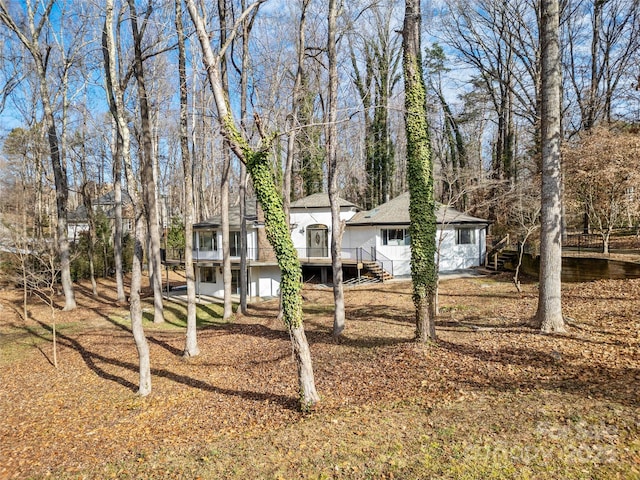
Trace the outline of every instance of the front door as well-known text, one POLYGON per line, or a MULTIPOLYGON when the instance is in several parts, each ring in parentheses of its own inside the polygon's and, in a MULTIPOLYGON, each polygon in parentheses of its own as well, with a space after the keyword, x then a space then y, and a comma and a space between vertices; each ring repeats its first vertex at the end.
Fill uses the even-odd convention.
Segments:
POLYGON ((307 257, 328 257, 328 226, 317 224, 315 225, 311 225, 307 227, 307 257))

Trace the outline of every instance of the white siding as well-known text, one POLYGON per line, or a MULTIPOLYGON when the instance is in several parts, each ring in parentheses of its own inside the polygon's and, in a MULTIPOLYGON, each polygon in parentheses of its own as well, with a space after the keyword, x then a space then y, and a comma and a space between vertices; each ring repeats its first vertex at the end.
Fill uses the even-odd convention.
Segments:
POLYGON ((266 266, 262 267, 252 267, 250 275, 251 279, 250 282, 251 296, 256 297, 276 297, 279 293, 281 273, 279 267, 275 266, 266 266))
POLYGON ((449 226, 444 229, 438 229, 439 255, 440 253, 439 266, 439 271, 449 271, 468 268, 481 265, 484 257, 485 233, 485 228, 475 228, 475 244, 457 245, 455 227, 449 226))
MULTIPOLYGON (((274 297, 279 294, 280 282, 280 269, 276 266, 251 266, 249 269, 249 291, 248 293, 250 297, 274 297)), ((196 290, 198 294, 208 296, 224 298, 224 290, 223 277, 219 266, 215 266, 216 272, 216 283, 207 283, 200 281, 202 280, 200 268, 196 268, 196 290)))
MULTIPOLYGON (((346 229, 343 239, 343 258, 353 258, 355 249, 364 248, 368 254, 374 246, 377 253, 393 261, 393 276, 398 277, 411 275, 410 263, 411 259, 411 251, 409 245, 382 245, 382 230, 389 228, 399 228, 395 226, 375 225, 377 226, 351 226, 346 229)), ((456 245, 455 226, 449 226, 443 229, 438 228, 437 233, 438 250, 440 254, 439 265, 439 271, 449 271, 482 265, 485 253, 485 228, 475 228, 475 243, 468 245, 456 245)))
MULTIPOLYGON (((323 225, 327 227, 328 231, 328 245, 330 245, 331 239, 331 213, 329 208, 324 209, 292 209, 290 216, 290 222, 292 227, 291 234, 294 246, 299 252, 304 252, 307 247, 306 231, 308 226, 313 225, 323 225)), ((347 221, 355 215, 355 209, 341 210, 340 216, 341 220, 347 221)))
POLYGON ((410 246, 388 246, 382 245, 382 239, 380 236, 379 239, 380 244, 378 247, 378 252, 385 257, 393 261, 393 272, 391 272, 395 277, 402 276, 407 276, 411 274, 410 266, 411 254, 410 246))
POLYGON ((345 229, 343 236, 342 248, 343 250, 342 258, 355 258, 355 250, 358 248, 362 248, 370 252, 372 247, 376 247, 377 241, 376 229, 366 226, 350 226, 345 229))

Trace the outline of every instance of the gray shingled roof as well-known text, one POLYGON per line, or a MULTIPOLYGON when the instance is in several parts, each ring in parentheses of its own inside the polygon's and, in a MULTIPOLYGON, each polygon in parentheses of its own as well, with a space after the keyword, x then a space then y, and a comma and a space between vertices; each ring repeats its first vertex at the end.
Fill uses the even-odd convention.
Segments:
MULTIPOLYGON (((100 208, 106 216, 108 218, 115 218, 115 192, 112 190, 97 198, 92 200, 92 206, 100 208)), ((82 204, 73 211, 68 213, 68 218, 66 219, 70 222, 86 222, 88 217, 86 207, 82 204)), ((127 191, 123 189, 122 192, 122 205, 127 206, 132 204, 132 201, 127 191)))
MULTIPOLYGON (((203 229, 215 227, 219 227, 221 224, 221 215, 219 214, 210 217, 202 222, 197 223, 192 226, 196 229, 203 229)), ((240 209, 239 205, 229 207, 229 226, 233 228, 239 228, 241 224, 240 215, 240 209)), ((252 222, 257 220, 256 211, 256 202, 255 198, 247 198, 245 215, 247 222, 252 222)))
MULTIPOLYGON (((290 208, 293 209, 328 208, 330 207, 329 197, 327 193, 317 193, 305 197, 291 203, 290 208)), ((344 199, 340 198, 340 207, 352 207, 358 209, 360 208, 358 206, 344 199)))
MULTIPOLYGON (((369 211, 359 212, 347 222, 347 225, 409 225, 410 221, 409 216, 409 193, 407 192, 369 211)), ((436 213, 437 224, 488 224, 491 223, 487 220, 471 216, 452 208, 442 205, 438 205, 438 209, 436 213)))

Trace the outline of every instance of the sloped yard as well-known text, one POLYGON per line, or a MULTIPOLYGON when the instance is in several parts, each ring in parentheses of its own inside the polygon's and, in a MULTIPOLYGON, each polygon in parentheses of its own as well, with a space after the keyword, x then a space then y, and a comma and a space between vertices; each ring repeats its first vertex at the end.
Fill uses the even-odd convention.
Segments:
POLYGON ((112 284, 101 282, 101 300, 93 300, 85 287, 78 294, 80 308, 71 314, 57 312, 59 368, 51 366, 50 312, 44 305, 30 305, 32 320, 25 322, 19 317, 20 292, 6 288, 0 292, 0 478, 350 478, 603 478, 640 478, 640 280, 567 284, 564 288, 565 314, 572 319, 567 335, 543 336, 522 324, 536 311, 536 284, 528 284, 520 295, 506 277, 449 279, 441 283, 438 345, 423 347, 414 344, 410 283, 400 282, 353 288, 346 293, 348 323, 343 339, 331 338, 332 291, 305 288, 305 320, 322 404, 307 414, 297 412, 297 384, 288 335, 276 318, 277 301, 253 305, 248 316, 222 324, 217 304, 199 308, 201 357, 184 360, 180 355, 184 342, 184 306, 167 302, 165 326, 147 325, 153 372, 153 393, 145 399, 136 396, 137 357, 125 310, 112 304, 112 284))

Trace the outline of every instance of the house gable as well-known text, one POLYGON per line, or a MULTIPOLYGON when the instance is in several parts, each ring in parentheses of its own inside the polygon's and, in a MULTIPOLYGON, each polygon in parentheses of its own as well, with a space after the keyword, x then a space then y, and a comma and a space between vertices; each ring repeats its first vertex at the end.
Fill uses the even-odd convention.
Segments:
MULTIPOLYGON (((317 193, 298 200, 292 203, 290 207, 290 229, 293 242, 300 258, 327 258, 329 254, 329 247, 331 240, 331 227, 332 223, 330 202, 327 193, 317 193)), ((345 222, 352 218, 360 209, 356 205, 343 199, 339 199, 340 211, 340 218, 345 222)))

